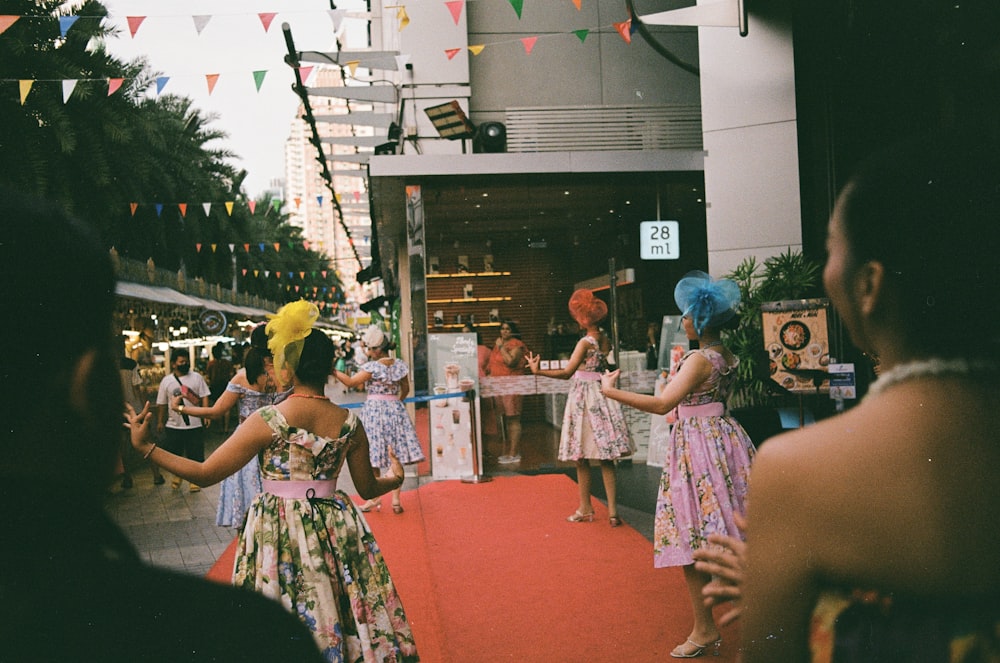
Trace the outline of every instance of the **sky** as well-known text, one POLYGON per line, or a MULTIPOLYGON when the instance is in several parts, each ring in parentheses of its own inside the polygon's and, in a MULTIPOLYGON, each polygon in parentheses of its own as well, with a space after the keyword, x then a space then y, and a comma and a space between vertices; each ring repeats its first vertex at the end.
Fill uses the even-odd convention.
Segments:
MULTIPOLYGON (((154 72, 170 78, 161 91, 191 98, 204 115, 217 115, 208 127, 229 134, 225 142, 208 144, 211 148, 225 147, 239 156, 232 163, 248 171, 243 188, 253 198, 269 187, 272 180, 284 177, 284 145, 300 99, 291 89, 294 73, 283 61, 287 51, 281 24, 289 23, 296 50, 334 51, 336 44, 328 0, 104 0, 112 24, 119 27, 119 35, 106 41, 108 52, 125 61, 144 56, 154 72), (146 16, 132 38, 127 17, 146 16), (266 32, 258 14, 277 13, 266 32), (211 16, 199 35, 194 16, 211 16), (267 70, 258 93, 253 71, 267 70), (206 75, 220 74, 210 95, 206 75)), ((337 9, 364 10, 364 0, 337 0, 337 9)), ((154 85, 149 95, 157 96, 154 85)), ((348 19, 348 25, 362 22, 348 19)))

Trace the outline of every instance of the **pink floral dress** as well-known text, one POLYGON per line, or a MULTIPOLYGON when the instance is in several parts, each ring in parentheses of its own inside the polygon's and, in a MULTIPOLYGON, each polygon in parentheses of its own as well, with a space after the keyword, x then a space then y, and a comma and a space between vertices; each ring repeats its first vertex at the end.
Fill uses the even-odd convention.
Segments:
POLYGON ((715 532, 741 537, 733 518, 734 513, 744 514, 750 467, 755 450, 752 442, 740 424, 725 412, 725 402, 734 379, 736 364, 729 365, 723 355, 710 348, 687 353, 678 368, 696 352, 712 363, 712 371, 707 380, 680 403, 678 421, 673 427, 661 478, 654 522, 654 568, 693 564, 692 552, 704 546, 708 535, 715 532))
POLYGON ((605 397, 600 391, 600 376, 608 367, 605 354, 601 351, 597 340, 588 335, 584 337, 591 345, 587 350, 583 362, 572 378, 564 413, 558 459, 565 461, 573 461, 581 459, 612 460, 631 455, 635 450, 619 403, 605 397))

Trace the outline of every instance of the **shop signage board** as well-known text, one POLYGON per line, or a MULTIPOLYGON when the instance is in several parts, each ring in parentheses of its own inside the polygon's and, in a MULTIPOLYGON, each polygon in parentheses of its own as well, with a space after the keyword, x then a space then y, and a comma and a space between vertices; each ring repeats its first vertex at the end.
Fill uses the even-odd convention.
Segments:
POLYGON ((473 391, 475 397, 471 400, 464 395, 429 400, 431 468, 433 479, 460 479, 474 474, 472 454, 475 449, 480 455, 478 467, 482 467, 481 444, 473 445, 473 440, 482 440, 478 414, 479 394, 477 341, 475 333, 430 333, 428 337, 428 376, 434 395, 473 391))
POLYGON ((768 354, 770 375, 772 380, 791 393, 804 394, 828 393, 830 389, 829 368, 830 361, 829 326, 829 299, 803 299, 769 302, 762 305, 763 343, 768 354))
POLYGON ((640 259, 645 260, 675 260, 680 257, 679 222, 671 220, 645 221, 640 223, 640 259))

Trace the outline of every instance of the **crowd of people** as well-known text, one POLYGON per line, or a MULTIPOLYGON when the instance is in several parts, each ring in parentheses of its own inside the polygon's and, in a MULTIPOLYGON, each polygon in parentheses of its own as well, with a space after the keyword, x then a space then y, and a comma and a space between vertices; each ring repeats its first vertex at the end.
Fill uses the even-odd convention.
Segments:
MULTIPOLYGON (((841 414, 771 439, 758 449, 726 407, 739 359, 725 346, 725 332, 740 313, 740 291, 734 282, 693 271, 676 283, 673 296, 692 344, 664 389, 652 396, 618 389, 619 372, 608 361, 612 343, 601 328, 608 307, 588 290, 574 292, 567 307, 583 333, 565 366, 543 368, 509 321, 480 361, 483 375, 533 374, 570 380, 558 458, 576 465, 579 500, 572 524, 594 520, 589 462, 600 462, 611 527, 623 525, 617 510, 615 462, 634 453, 620 404, 660 415, 677 411, 656 499, 652 565, 682 568, 693 616, 690 633, 669 655, 690 659, 720 650, 720 625, 738 623, 742 661, 997 661, 1000 653, 1000 567, 994 536, 1000 501, 994 470, 1000 463, 1000 398, 993 384, 1000 365, 997 300, 1000 200, 1000 159, 987 143, 932 137, 899 145, 866 161, 841 192, 829 223, 823 285, 854 346, 879 359, 879 377, 859 404, 841 414), (730 602, 717 624, 715 608, 730 602)), ((156 650, 158 658, 409 661, 419 660, 407 614, 363 513, 377 508, 386 492, 398 514, 405 464, 424 459, 403 400, 410 392, 409 371, 382 330, 372 326, 361 338, 367 361, 346 373, 331 339, 314 327, 319 311, 305 300, 287 304, 254 331, 242 368, 220 366, 224 389, 191 370, 188 350, 173 351, 153 404, 139 398, 131 365, 115 351, 110 331, 115 281, 109 258, 89 229, 55 209, 9 194, 1 257, 15 323, 3 326, 8 347, 20 347, 4 369, 20 381, 3 401, 6 444, 0 484, 18 543, 0 552, 11 573, 0 577, 2 601, 0 627, 5 652, 45 659, 72 658, 78 652, 113 661, 119 649, 156 650), (125 458, 120 425, 123 406, 129 444, 139 456, 195 490, 222 481, 218 523, 240 529, 231 587, 217 586, 146 566, 102 509, 104 490, 125 458), (31 288, 30 247, 44 242, 56 256, 54 288, 31 288), (240 423, 206 459, 203 419, 222 417, 238 405, 240 423), (359 417, 330 401, 324 390, 330 379, 369 392, 359 417), (345 464, 364 503, 359 508, 336 484, 345 464), (41 638, 30 621, 55 606, 59 616, 41 638), (63 338, 55 319, 72 317, 76 333, 63 338), (30 471, 43 461, 48 469, 43 483, 30 471), (64 352, 47 352, 57 338, 64 352)), ((519 456, 521 404, 514 395, 496 401, 508 431, 503 463, 519 456)))

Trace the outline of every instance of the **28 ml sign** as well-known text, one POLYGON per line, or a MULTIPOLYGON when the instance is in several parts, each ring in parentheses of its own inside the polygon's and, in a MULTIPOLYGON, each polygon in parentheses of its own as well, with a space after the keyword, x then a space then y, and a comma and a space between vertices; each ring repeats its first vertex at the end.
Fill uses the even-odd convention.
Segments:
POLYGON ((646 221, 640 223, 640 257, 644 260, 665 260, 678 259, 680 255, 679 234, 679 221, 646 221))

